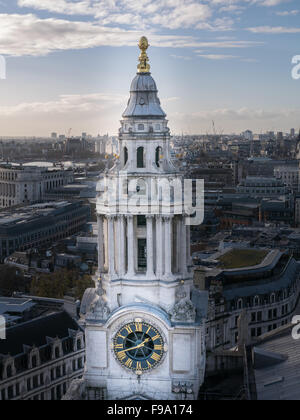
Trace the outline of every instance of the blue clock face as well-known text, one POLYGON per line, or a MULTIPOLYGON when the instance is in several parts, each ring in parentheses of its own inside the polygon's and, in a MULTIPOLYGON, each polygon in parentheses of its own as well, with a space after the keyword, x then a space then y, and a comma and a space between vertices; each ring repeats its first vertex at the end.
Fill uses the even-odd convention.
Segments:
POLYGON ((138 373, 152 369, 158 365, 162 359, 164 354, 164 344, 162 336, 156 328, 145 322, 133 322, 123 326, 115 336, 113 346, 115 354, 119 362, 125 367, 138 373))

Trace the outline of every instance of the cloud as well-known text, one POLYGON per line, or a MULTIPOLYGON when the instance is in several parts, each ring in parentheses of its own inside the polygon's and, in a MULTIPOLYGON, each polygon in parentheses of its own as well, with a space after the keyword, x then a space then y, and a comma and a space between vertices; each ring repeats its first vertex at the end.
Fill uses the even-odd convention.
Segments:
POLYGON ((29 7, 38 10, 46 10, 55 13, 70 15, 92 16, 100 20, 102 24, 106 25, 113 24, 120 24, 130 26, 148 27, 152 25, 157 25, 162 27, 171 29, 184 28, 196 26, 201 21, 205 21, 210 18, 212 13, 211 8, 207 5, 194 0, 129 0, 101 0, 103 1, 93 0, 70 1, 64 0, 18 0, 19 7, 29 7))
MULTIPOLYGON (((103 46, 121 47, 124 46, 136 46, 138 38, 142 35, 144 35, 144 31, 131 30, 122 29, 118 27, 108 27, 95 22, 70 21, 63 19, 52 18, 42 19, 32 14, 21 15, 17 14, 0 14, 0 53, 15 56, 30 55, 34 56, 45 55, 55 51, 85 49, 103 46)), ((242 48, 259 46, 264 43, 248 41, 231 41, 201 42, 196 38, 192 36, 176 35, 161 35, 150 30, 151 42, 151 46, 174 48, 242 48)))
POLYGON ((60 95, 58 99, 53 101, 39 102, 27 102, 9 106, 0 106, 0 113, 1 117, 12 117, 20 115, 24 116, 28 114, 30 115, 53 114, 71 114, 75 112, 82 114, 85 113, 89 113, 97 114, 101 111, 108 110, 117 105, 126 104, 127 96, 122 95, 99 93, 93 93, 95 94, 78 95, 80 94, 68 95, 60 95))
MULTIPOLYGON (((218 41, 198 42, 198 47, 201 48, 228 49, 236 49, 234 48, 240 49, 245 48, 258 47, 264 45, 264 42, 254 41, 250 41, 230 40, 226 41, 220 40, 216 40, 218 41)), ((202 51, 195 51, 197 52, 202 53, 202 51)))
POLYGON ((192 60, 192 57, 188 56, 176 55, 177 54, 172 54, 169 56, 175 59, 178 59, 187 61, 192 60))
POLYGON ((290 10, 292 11, 287 11, 277 12, 275 13, 279 16, 284 16, 282 17, 289 16, 295 16, 299 14, 299 10, 290 10))
POLYGON ((205 58, 211 60, 224 60, 240 58, 238 56, 230 55, 212 54, 198 54, 199 57, 205 58))
POLYGON ((209 121, 213 120, 232 121, 236 121, 241 120, 245 121, 256 120, 275 120, 280 118, 297 117, 299 114, 300 109, 288 109, 270 110, 272 111, 261 109, 251 109, 245 107, 237 109, 224 108, 206 111, 201 111, 195 112, 191 114, 181 114, 177 113, 173 114, 177 119, 182 120, 190 119, 193 120, 202 120, 209 121))
POLYGON ((299 28, 293 27, 286 27, 278 26, 274 27, 268 26, 262 26, 258 27, 253 27, 247 28, 247 30, 253 33, 257 33, 274 34, 291 34, 300 33, 300 26, 299 28))
MULTIPOLYGON (((94 22, 68 21, 69 20, 51 18, 45 19, 41 19, 32 14, 23 15, 15 14, 0 14, 0 53, 3 54, 16 56, 29 55, 46 55, 54 51, 92 48, 102 46, 111 46, 115 47, 130 46, 136 46, 138 38, 145 33, 139 31, 131 30, 127 30, 119 28, 107 27, 94 22)), ((169 35, 159 35, 151 32, 151 46, 175 48, 192 47, 197 47, 200 45, 196 38, 191 36, 169 35)))

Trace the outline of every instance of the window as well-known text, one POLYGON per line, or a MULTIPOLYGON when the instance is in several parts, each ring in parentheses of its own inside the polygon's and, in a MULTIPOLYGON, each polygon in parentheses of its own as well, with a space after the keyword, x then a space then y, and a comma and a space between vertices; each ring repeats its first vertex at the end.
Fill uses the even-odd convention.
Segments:
POLYGON ((7 367, 7 378, 13 377, 12 376, 12 367, 13 366, 9 365, 7 367))
POLYGON ((159 164, 161 157, 162 152, 162 148, 161 147, 157 147, 156 150, 156 163, 157 167, 160 167, 160 164, 159 164))
POLYGON ((32 358, 32 368, 36 368, 37 366, 37 358, 38 357, 34 356, 32 358))
POLYGON ((147 254, 146 248, 147 244, 146 239, 138 239, 138 269, 141 271, 145 271, 145 270, 147 266, 147 258, 146 254, 147 254))
POLYGON ((142 227, 146 226, 146 217, 143 215, 138 215, 137 218, 137 225, 138 227, 142 227))
POLYGON ((124 164, 125 166, 128 161, 128 151, 127 147, 124 147, 124 164))
POLYGON ((139 132, 140 131, 144 131, 145 127, 144 128, 144 124, 139 124, 138 127, 139 132))
POLYGON ((143 147, 139 147, 137 150, 137 168, 144 168, 144 149, 143 147))

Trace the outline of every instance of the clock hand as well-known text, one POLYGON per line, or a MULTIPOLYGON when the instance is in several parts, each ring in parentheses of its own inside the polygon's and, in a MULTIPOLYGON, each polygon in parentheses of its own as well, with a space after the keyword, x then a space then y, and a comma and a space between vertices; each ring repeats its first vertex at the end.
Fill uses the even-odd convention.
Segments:
POLYGON ((150 341, 150 338, 148 338, 138 345, 125 350, 125 352, 128 352, 136 349, 140 349, 140 348, 144 347, 145 344, 150 341))

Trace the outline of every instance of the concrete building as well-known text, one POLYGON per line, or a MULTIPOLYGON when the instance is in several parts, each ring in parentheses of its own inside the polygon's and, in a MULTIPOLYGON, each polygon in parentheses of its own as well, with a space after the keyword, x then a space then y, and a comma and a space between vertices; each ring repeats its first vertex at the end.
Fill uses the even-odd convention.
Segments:
POLYGON ((290 323, 297 310, 300 294, 300 264, 291 256, 277 250, 237 249, 226 249, 225 251, 218 253, 203 261, 201 267, 197 270, 195 279, 200 288, 208 288, 210 295, 206 337, 208 350, 227 349, 234 348, 238 342, 238 319, 245 310, 249 320, 249 327, 246 332, 248 341, 274 330, 282 326, 290 323))
POLYGON ((31 320, 6 329, 6 340, 0 340, 0 401, 11 400, 60 400, 67 391, 71 382, 75 379, 80 378, 83 373, 85 358, 85 352, 84 333, 75 320, 70 317, 66 312, 60 312, 31 320))
POLYGON ((45 203, 37 204, 16 209, 12 212, 8 210, 2 210, 0 213, 0 258, 2 261, 7 257, 17 251, 25 251, 29 249, 43 247, 84 230, 90 216, 90 207, 80 202, 73 203, 67 202, 54 202, 52 203, 45 203))
MULTIPOLYGON (((207 293, 194 290, 190 253, 190 230, 186 223, 186 216, 182 210, 182 204, 172 200, 170 211, 157 209, 149 215, 145 207, 138 209, 130 204, 135 195, 144 198, 152 180, 177 179, 182 183, 182 176, 177 173, 170 160, 170 132, 166 118, 157 95, 157 87, 150 73, 147 54, 148 42, 143 36, 140 42, 141 55, 138 74, 132 82, 129 103, 123 115, 119 136, 121 155, 120 162, 106 176, 106 182, 123 178, 136 184, 135 190, 125 187, 126 210, 122 205, 117 211, 114 207, 113 200, 107 199, 107 194, 100 195, 97 201, 99 252, 99 278, 95 289, 89 289, 84 296, 81 310, 86 331, 87 349, 87 361, 82 387, 96 389, 107 399, 171 400, 196 399, 204 377, 206 357, 205 346, 205 319, 207 307, 207 293)), ((156 193, 160 196, 159 188, 156 193)))
POLYGON ((283 196, 288 193, 288 189, 285 185, 281 179, 261 177, 255 177, 249 176, 241 182, 237 188, 237 192, 240 194, 246 194, 250 197, 267 198, 265 197, 278 198, 279 196, 283 196))
POLYGON ((295 163, 287 165, 281 165, 275 166, 274 171, 274 175, 277 179, 281 179, 284 184, 289 187, 295 192, 299 192, 299 176, 300 172, 299 167, 299 163, 295 162, 295 163))
POLYGON ((72 182, 74 178, 72 170, 66 170, 54 168, 50 169, 38 167, 24 166, 19 166, 8 164, 2 164, 0 167, 0 208, 4 208, 24 204, 29 204, 38 202, 42 200, 47 192, 60 188, 72 182))

